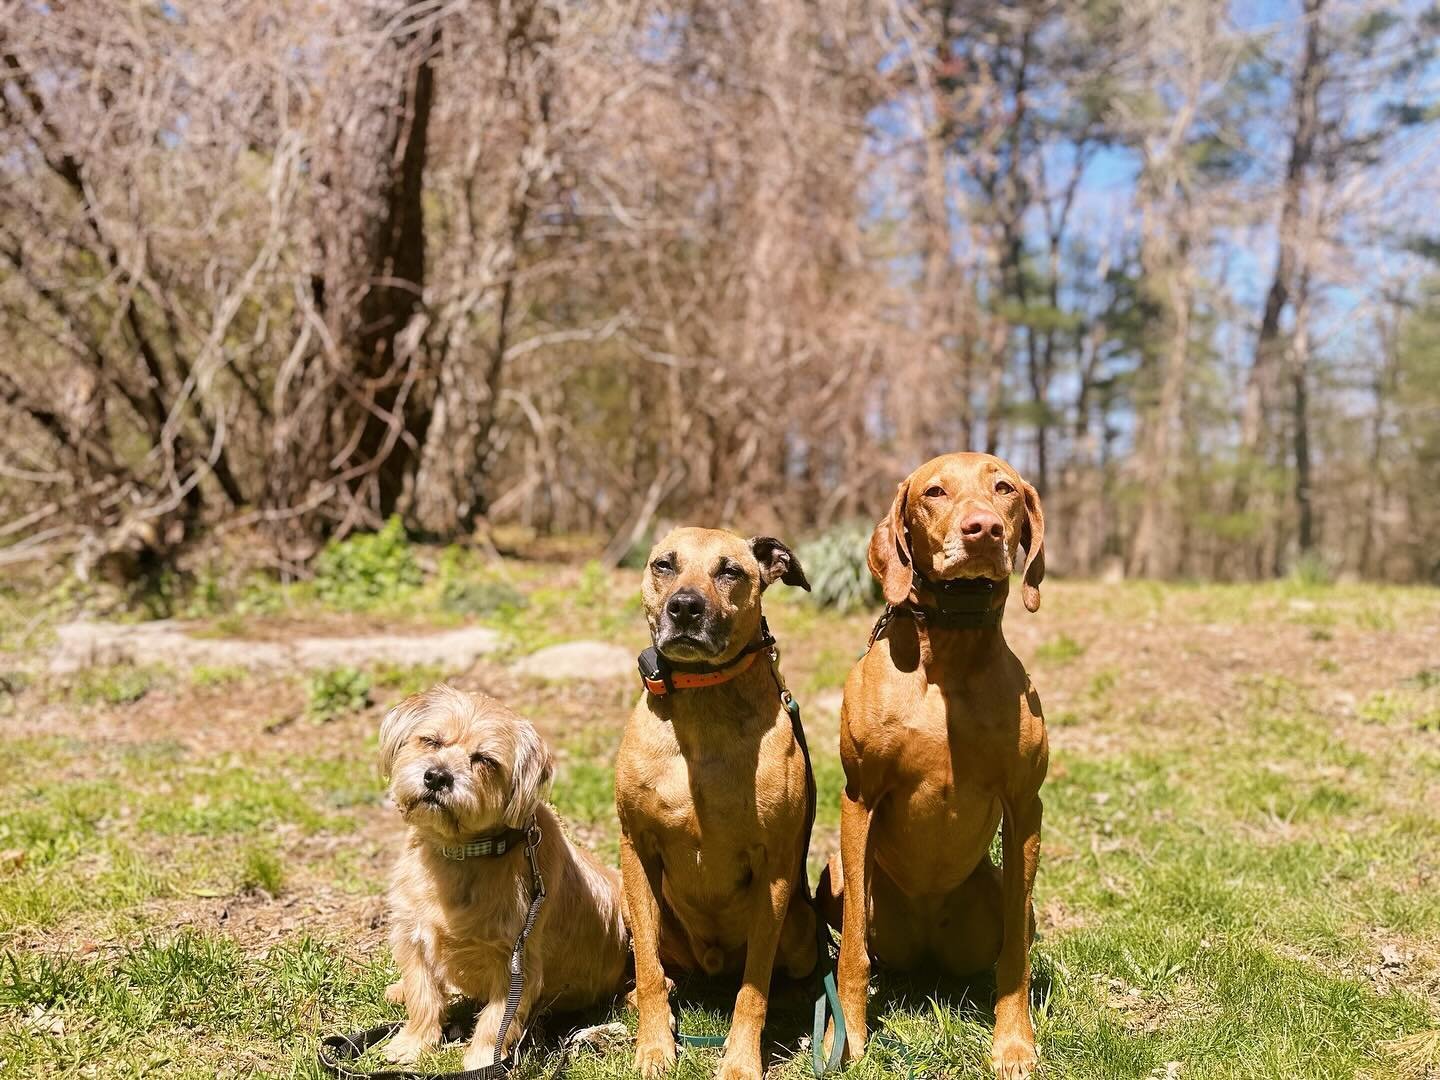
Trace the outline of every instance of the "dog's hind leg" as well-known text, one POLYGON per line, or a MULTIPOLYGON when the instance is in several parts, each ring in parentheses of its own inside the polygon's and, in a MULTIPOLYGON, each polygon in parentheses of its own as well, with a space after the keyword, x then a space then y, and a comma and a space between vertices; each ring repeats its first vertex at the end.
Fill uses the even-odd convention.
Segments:
POLYGON ((986 857, 967 879, 947 895, 930 935, 930 945, 944 970, 955 976, 970 976, 991 970, 999 960, 1005 929, 1001 870, 986 857))
POLYGON ((793 892, 782 928, 777 957, 779 967, 785 976, 792 979, 801 979, 811 974, 814 970, 817 959, 815 924, 816 915, 813 906, 798 892, 793 892))

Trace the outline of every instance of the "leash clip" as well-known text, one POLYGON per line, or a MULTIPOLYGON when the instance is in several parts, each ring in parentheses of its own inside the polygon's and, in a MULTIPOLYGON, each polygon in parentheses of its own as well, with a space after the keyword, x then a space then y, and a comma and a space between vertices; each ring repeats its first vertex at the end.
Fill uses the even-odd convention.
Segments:
MULTIPOLYGON (((538 849, 543 835, 537 817, 533 817, 526 831, 525 850, 530 870, 533 896, 536 902, 542 901, 548 896, 544 880, 539 868, 538 849)), ((525 932, 528 936, 528 927, 525 932)))

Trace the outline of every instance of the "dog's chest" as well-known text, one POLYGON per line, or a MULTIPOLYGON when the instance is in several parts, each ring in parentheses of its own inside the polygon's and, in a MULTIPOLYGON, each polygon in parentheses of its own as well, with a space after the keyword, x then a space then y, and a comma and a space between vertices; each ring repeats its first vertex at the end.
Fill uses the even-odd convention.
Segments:
POLYGON ((769 824, 765 818, 776 802, 773 794, 786 788, 782 769, 751 748, 748 753, 741 752, 686 756, 677 750, 656 763, 639 800, 643 814, 657 830, 676 834, 695 843, 707 836, 729 832, 742 822, 761 829, 769 824))
MULTIPOLYGON (((1000 794, 1006 772, 1004 751, 996 743, 994 726, 986 721, 987 710, 966 695, 946 694, 932 685, 916 707, 904 715, 893 715, 887 726, 894 737, 887 742, 892 759, 890 792, 879 808, 874 834, 883 853, 905 852, 901 863, 913 869, 934 864, 959 865, 967 872, 993 832, 1000 794), (921 838, 945 835, 947 843, 939 847, 921 838)), ((897 860, 881 857, 886 864, 897 860)))
POLYGON ((643 783, 632 787, 628 797, 639 812, 635 817, 668 866, 682 861, 707 872, 712 870, 725 880, 747 876, 749 848, 791 832, 803 818, 805 793, 803 763, 789 730, 777 724, 764 732, 733 732, 729 738, 712 738, 651 744, 643 783))
POLYGON ((642 815, 655 830, 663 833, 690 832, 693 802, 691 797, 690 770, 687 761, 676 751, 653 763, 648 779, 649 783, 640 789, 637 801, 642 815))

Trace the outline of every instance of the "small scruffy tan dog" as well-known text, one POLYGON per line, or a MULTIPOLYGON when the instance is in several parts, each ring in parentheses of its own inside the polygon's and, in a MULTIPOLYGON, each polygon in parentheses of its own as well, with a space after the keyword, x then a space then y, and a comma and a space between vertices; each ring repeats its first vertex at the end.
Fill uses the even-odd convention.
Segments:
POLYGON ((506 1036, 506 1055, 520 1042, 529 1019, 541 1009, 575 1010, 604 1002, 621 992, 626 975, 628 942, 623 922, 619 875, 573 845, 542 796, 552 775, 552 757, 533 725, 494 699, 441 685, 406 699, 386 716, 380 734, 382 767, 390 778, 390 795, 409 828, 389 892, 392 949, 402 977, 386 991, 389 999, 406 1007, 407 1021, 385 1049, 389 1061, 409 1064, 440 1041, 442 1017, 452 992, 483 1004, 463 1060, 466 1070, 493 1064, 509 983, 508 963, 531 902, 531 876, 525 848, 528 830, 538 825, 537 861, 546 894, 524 952, 523 996, 506 1036))

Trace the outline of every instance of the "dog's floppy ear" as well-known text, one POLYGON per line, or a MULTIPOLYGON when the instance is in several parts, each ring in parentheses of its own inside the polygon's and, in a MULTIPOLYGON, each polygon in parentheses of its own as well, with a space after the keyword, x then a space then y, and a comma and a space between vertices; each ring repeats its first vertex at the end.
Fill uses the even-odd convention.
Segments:
POLYGON ((1037 491, 1030 483, 1022 481, 1026 517, 1021 530, 1020 543, 1026 550, 1022 595, 1024 606, 1032 613, 1037 611, 1040 605, 1039 586, 1045 575, 1045 553, 1044 548, 1045 526, 1043 510, 1037 491))
POLYGON ((379 735, 380 749, 380 763, 382 775, 388 778, 399 750, 426 712, 428 701, 427 695, 423 692, 410 695, 389 711, 382 722, 379 735))
POLYGON ((514 738, 514 758, 511 769, 509 794, 504 811, 504 821, 511 828, 521 829, 526 827, 553 776, 553 760, 548 748, 534 727, 527 721, 518 719, 513 722, 514 738))
POLYGON ((762 589, 777 580, 792 586, 798 586, 809 592, 811 587, 797 558, 788 546, 776 538, 765 536, 756 536, 749 541, 750 548, 759 565, 761 573, 762 589))
POLYGON ((881 584, 885 600, 890 604, 900 604, 909 596, 913 583, 912 554, 904 518, 909 484, 908 479, 899 484, 897 493, 888 515, 878 523, 872 535, 867 554, 867 560, 870 571, 881 584))

